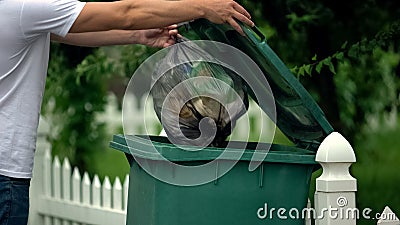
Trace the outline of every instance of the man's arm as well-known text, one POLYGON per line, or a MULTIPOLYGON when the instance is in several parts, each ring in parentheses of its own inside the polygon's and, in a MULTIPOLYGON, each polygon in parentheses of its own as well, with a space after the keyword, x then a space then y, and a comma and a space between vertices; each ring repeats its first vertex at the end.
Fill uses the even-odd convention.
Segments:
POLYGON ((66 37, 62 37, 57 35, 51 34, 51 40, 57 42, 72 45, 88 47, 96 47, 114 45, 139 44, 146 45, 152 47, 167 47, 175 43, 173 37, 178 34, 177 27, 175 24, 166 28, 160 29, 138 30, 113 30, 96 32, 74 33, 69 33, 66 37))
POLYGON ((251 26, 255 25, 250 19, 250 14, 241 6, 237 3, 231 0, 178 0, 174 1, 164 0, 124 0, 113 2, 89 2, 87 3, 71 28, 69 33, 76 33, 115 30, 134 30, 155 28, 164 27, 169 25, 200 18, 205 18, 215 23, 229 23, 237 30, 242 33, 242 31, 235 19, 243 22, 251 26))

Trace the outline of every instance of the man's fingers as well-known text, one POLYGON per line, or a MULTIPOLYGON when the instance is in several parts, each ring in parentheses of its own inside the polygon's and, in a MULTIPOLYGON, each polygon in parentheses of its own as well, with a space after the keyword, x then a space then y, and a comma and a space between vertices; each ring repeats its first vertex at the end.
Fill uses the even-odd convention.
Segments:
POLYGON ((168 32, 169 36, 176 36, 178 34, 178 30, 174 29, 173 30, 169 30, 168 32))
POLYGON ((227 21, 229 24, 243 36, 245 36, 245 35, 241 27, 237 22, 235 19, 236 19, 252 27, 254 26, 254 22, 249 19, 249 18, 242 14, 238 12, 235 12, 232 18, 229 18, 227 21))
POLYGON ((241 6, 241 5, 236 2, 234 2, 233 7, 234 9, 240 13, 245 16, 249 19, 251 19, 251 17, 250 13, 246 11, 246 9, 241 6))
POLYGON ((233 16, 238 20, 246 24, 251 27, 255 26, 254 25, 254 22, 249 19, 249 18, 244 15, 240 13, 236 12, 233 16))
POLYGON ((238 23, 234 20, 236 19, 252 27, 254 26, 254 22, 252 21, 251 20, 251 15, 239 4, 235 2, 233 2, 233 6, 234 10, 235 10, 233 14, 233 18, 228 19, 227 22, 236 30, 242 35, 244 36, 245 35, 242 29, 238 23))
POLYGON ((175 40, 171 39, 168 39, 163 45, 164 48, 168 47, 174 44, 175 44, 175 40))
POLYGON ((170 39, 166 42, 170 45, 171 45, 175 44, 175 40, 174 39, 170 39))
POLYGON ((167 27, 166 28, 170 30, 175 29, 179 28, 178 27, 178 25, 176 24, 172 24, 174 25, 171 25, 167 27))
POLYGON ((240 25, 232 18, 231 18, 226 21, 237 31, 243 36, 245 36, 245 35, 240 25))

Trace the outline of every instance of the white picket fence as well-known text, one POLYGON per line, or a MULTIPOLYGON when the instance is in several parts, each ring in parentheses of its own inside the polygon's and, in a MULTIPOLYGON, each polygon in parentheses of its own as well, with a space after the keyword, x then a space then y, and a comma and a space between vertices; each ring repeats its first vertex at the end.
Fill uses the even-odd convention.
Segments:
MULTIPOLYGON (((45 121, 41 120, 39 128, 34 170, 31 186, 31 200, 29 225, 126 225, 126 210, 129 178, 128 174, 122 183, 118 177, 112 185, 108 177, 101 183, 97 175, 91 180, 86 172, 80 173, 77 168, 72 169, 67 159, 60 161, 58 157, 51 158, 51 145, 45 140, 49 132, 49 127, 45 121)), ((323 141, 316 154, 316 161, 322 165, 323 173, 316 181, 316 190, 314 202, 314 211, 319 212, 330 207, 340 207, 345 211, 354 209, 357 189, 356 179, 349 174, 349 167, 356 161, 353 149, 343 136, 338 133, 334 132, 323 141)), ((252 105, 249 110, 249 120, 256 121, 251 128, 242 128, 240 124, 247 125, 243 122, 238 122, 239 130, 234 139, 246 139, 248 132, 253 132, 253 129, 261 129, 264 134, 274 126, 271 121, 264 118, 262 124, 258 121, 264 116, 252 105)), ((134 115, 129 123, 138 132, 143 129, 143 120, 146 116, 146 121, 155 124, 159 122, 153 113, 143 113, 141 108, 128 113, 134 115)), ((356 218, 334 218, 326 216, 313 222, 317 225, 356 225, 356 218)), ((104 115, 99 116, 105 120, 109 118, 112 122, 117 118, 120 122, 121 117, 117 115, 113 108, 109 108, 104 115)), ((379 220, 377 224, 400 225, 397 216, 379 220)), ((384 213, 391 213, 390 208, 386 207, 384 213)), ((311 225, 311 219, 306 219, 305 224, 311 225)), ((155 129, 151 132, 159 132, 155 129)))
POLYGON ((30 225, 73 225, 94 224, 98 225, 125 224, 126 216, 126 209, 129 178, 127 174, 123 186, 118 176, 115 180, 112 186, 110 180, 107 176, 102 183, 97 175, 91 180, 87 172, 83 172, 83 177, 77 168, 71 168, 68 159, 64 159, 62 164, 57 156, 52 159, 50 153, 51 147, 45 138, 49 131, 45 122, 41 120, 39 132, 33 177, 31 184, 31 202, 29 222, 30 225))

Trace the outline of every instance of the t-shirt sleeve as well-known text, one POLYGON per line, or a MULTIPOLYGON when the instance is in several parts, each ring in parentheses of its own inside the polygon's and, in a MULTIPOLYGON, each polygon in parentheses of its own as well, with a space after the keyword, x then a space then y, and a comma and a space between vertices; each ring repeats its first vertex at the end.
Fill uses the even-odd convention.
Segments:
POLYGON ((27 39, 43 33, 52 33, 63 37, 66 36, 71 27, 82 10, 86 2, 81 2, 77 0, 25 0, 22 7, 20 21, 20 25, 23 32, 27 39))

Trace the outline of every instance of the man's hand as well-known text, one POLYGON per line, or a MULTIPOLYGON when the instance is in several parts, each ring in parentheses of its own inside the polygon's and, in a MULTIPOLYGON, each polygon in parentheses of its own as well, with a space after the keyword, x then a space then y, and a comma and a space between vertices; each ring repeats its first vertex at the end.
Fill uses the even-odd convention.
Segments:
POLYGON ((167 47, 171 45, 175 44, 175 38, 178 34, 177 25, 172 25, 162 29, 158 29, 138 30, 132 34, 134 35, 133 39, 135 39, 137 44, 141 44, 152 47, 167 47))
POLYGON ((213 0, 206 4, 205 5, 206 8, 204 17, 212 22, 219 24, 228 23, 236 30, 241 34, 244 35, 243 31, 239 24, 235 21, 238 20, 250 26, 254 26, 254 24, 251 20, 250 14, 239 4, 232 0, 225 1, 217 0, 213 0))

